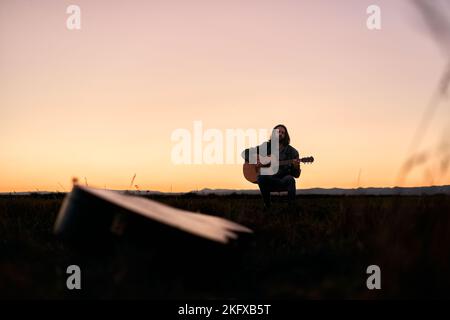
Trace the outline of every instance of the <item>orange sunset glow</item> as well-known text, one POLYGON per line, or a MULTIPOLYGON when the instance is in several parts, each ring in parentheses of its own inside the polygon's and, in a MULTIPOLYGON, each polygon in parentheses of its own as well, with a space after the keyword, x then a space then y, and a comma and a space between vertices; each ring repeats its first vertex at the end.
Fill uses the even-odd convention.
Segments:
POLYGON ((382 30, 368 30, 366 25, 368 1, 279 1, 275 7, 271 1, 56 1, 1 0, 0 6, 0 192, 25 191, 70 191, 73 176, 93 186, 127 190, 134 175, 139 189, 180 192, 206 188, 251 189, 258 187, 242 178, 242 164, 174 164, 170 156, 175 143, 171 138, 173 131, 183 128, 193 132, 194 121, 201 121, 205 130, 250 129, 270 129, 282 122, 289 130, 292 145, 304 156, 312 155, 316 160, 312 165, 303 165, 297 188, 421 186, 450 184, 450 174, 444 163, 448 157, 450 131, 448 100, 439 105, 427 129, 420 132, 415 145, 415 134, 425 110, 448 62, 409 1, 376 1, 382 10, 382 30), (400 184, 398 173, 412 152, 427 153, 426 161, 411 170, 400 184), (68 30, 66 8, 73 3, 81 8, 81 30, 68 30))

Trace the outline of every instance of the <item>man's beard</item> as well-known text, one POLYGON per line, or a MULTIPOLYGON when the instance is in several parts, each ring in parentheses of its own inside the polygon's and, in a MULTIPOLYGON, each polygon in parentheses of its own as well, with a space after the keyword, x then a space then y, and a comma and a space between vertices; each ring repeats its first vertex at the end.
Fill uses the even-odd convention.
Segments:
POLYGON ((285 146, 287 145, 287 138, 286 136, 283 138, 280 137, 279 140, 279 144, 285 146))

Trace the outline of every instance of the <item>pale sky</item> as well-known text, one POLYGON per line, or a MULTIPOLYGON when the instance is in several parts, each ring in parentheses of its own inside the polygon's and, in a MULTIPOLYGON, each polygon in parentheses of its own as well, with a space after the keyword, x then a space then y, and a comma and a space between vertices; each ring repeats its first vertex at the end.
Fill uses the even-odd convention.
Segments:
MULTIPOLYGON (((134 174, 139 188, 166 191, 184 191, 206 188, 228 188, 247 189, 257 187, 243 179, 241 165, 174 165, 171 160, 171 132, 182 127, 193 131, 193 121, 201 120, 205 129, 269 129, 281 122, 289 128, 292 144, 304 156, 314 155, 316 163, 303 167, 302 177, 297 181, 297 188, 324 187, 393 186, 423 112, 441 76, 447 61, 427 33, 418 14, 407 0, 389 1, 124 1, 0 0, 0 192, 35 190, 69 190, 72 177, 87 178, 89 185, 114 189, 127 189, 134 174), (366 9, 371 3, 381 7, 382 30, 371 31, 366 28, 366 9), (68 30, 66 7, 73 3, 81 8, 81 30, 68 30)), ((412 172, 405 181, 404 186, 442 185, 450 183, 450 174, 439 172, 437 163, 431 163, 412 172)), ((449 126, 448 106, 439 110, 419 149, 433 152, 446 134, 445 128, 449 126)))

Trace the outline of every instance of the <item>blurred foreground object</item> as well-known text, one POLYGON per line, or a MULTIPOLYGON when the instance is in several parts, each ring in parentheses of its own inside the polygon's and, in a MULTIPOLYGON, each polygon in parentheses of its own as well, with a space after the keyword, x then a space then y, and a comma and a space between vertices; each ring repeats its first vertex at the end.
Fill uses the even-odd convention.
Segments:
POLYGON ((236 241, 241 235, 252 233, 250 229, 228 220, 218 217, 174 208, 160 203, 156 201, 140 197, 125 195, 115 191, 105 190, 84 186, 74 185, 73 189, 65 198, 56 220, 54 228, 54 233, 64 239, 80 242, 86 242, 90 245, 117 237, 139 242, 154 241, 152 245, 170 242, 184 243, 184 241, 226 244, 236 241))

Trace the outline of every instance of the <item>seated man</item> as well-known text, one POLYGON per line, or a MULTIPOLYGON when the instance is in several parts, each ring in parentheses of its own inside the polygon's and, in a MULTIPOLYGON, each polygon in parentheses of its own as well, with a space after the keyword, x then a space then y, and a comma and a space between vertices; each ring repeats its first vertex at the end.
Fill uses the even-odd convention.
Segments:
MULTIPOLYGON (((295 178, 299 178, 301 171, 300 166, 299 153, 295 148, 290 145, 290 138, 287 128, 283 125, 277 125, 274 130, 278 129, 279 139, 279 156, 278 160, 288 162, 288 164, 282 164, 280 163, 278 172, 272 175, 258 175, 257 182, 266 208, 270 207, 271 203, 270 198, 270 192, 275 191, 288 191, 288 202, 292 203, 295 198, 296 192, 296 187, 295 178)), ((244 150, 242 154, 243 157, 248 163, 251 152, 256 152, 258 155, 260 149, 267 150, 267 155, 271 155, 271 144, 270 140, 257 147, 244 150)), ((262 168, 262 164, 258 161, 257 166, 262 168)))

